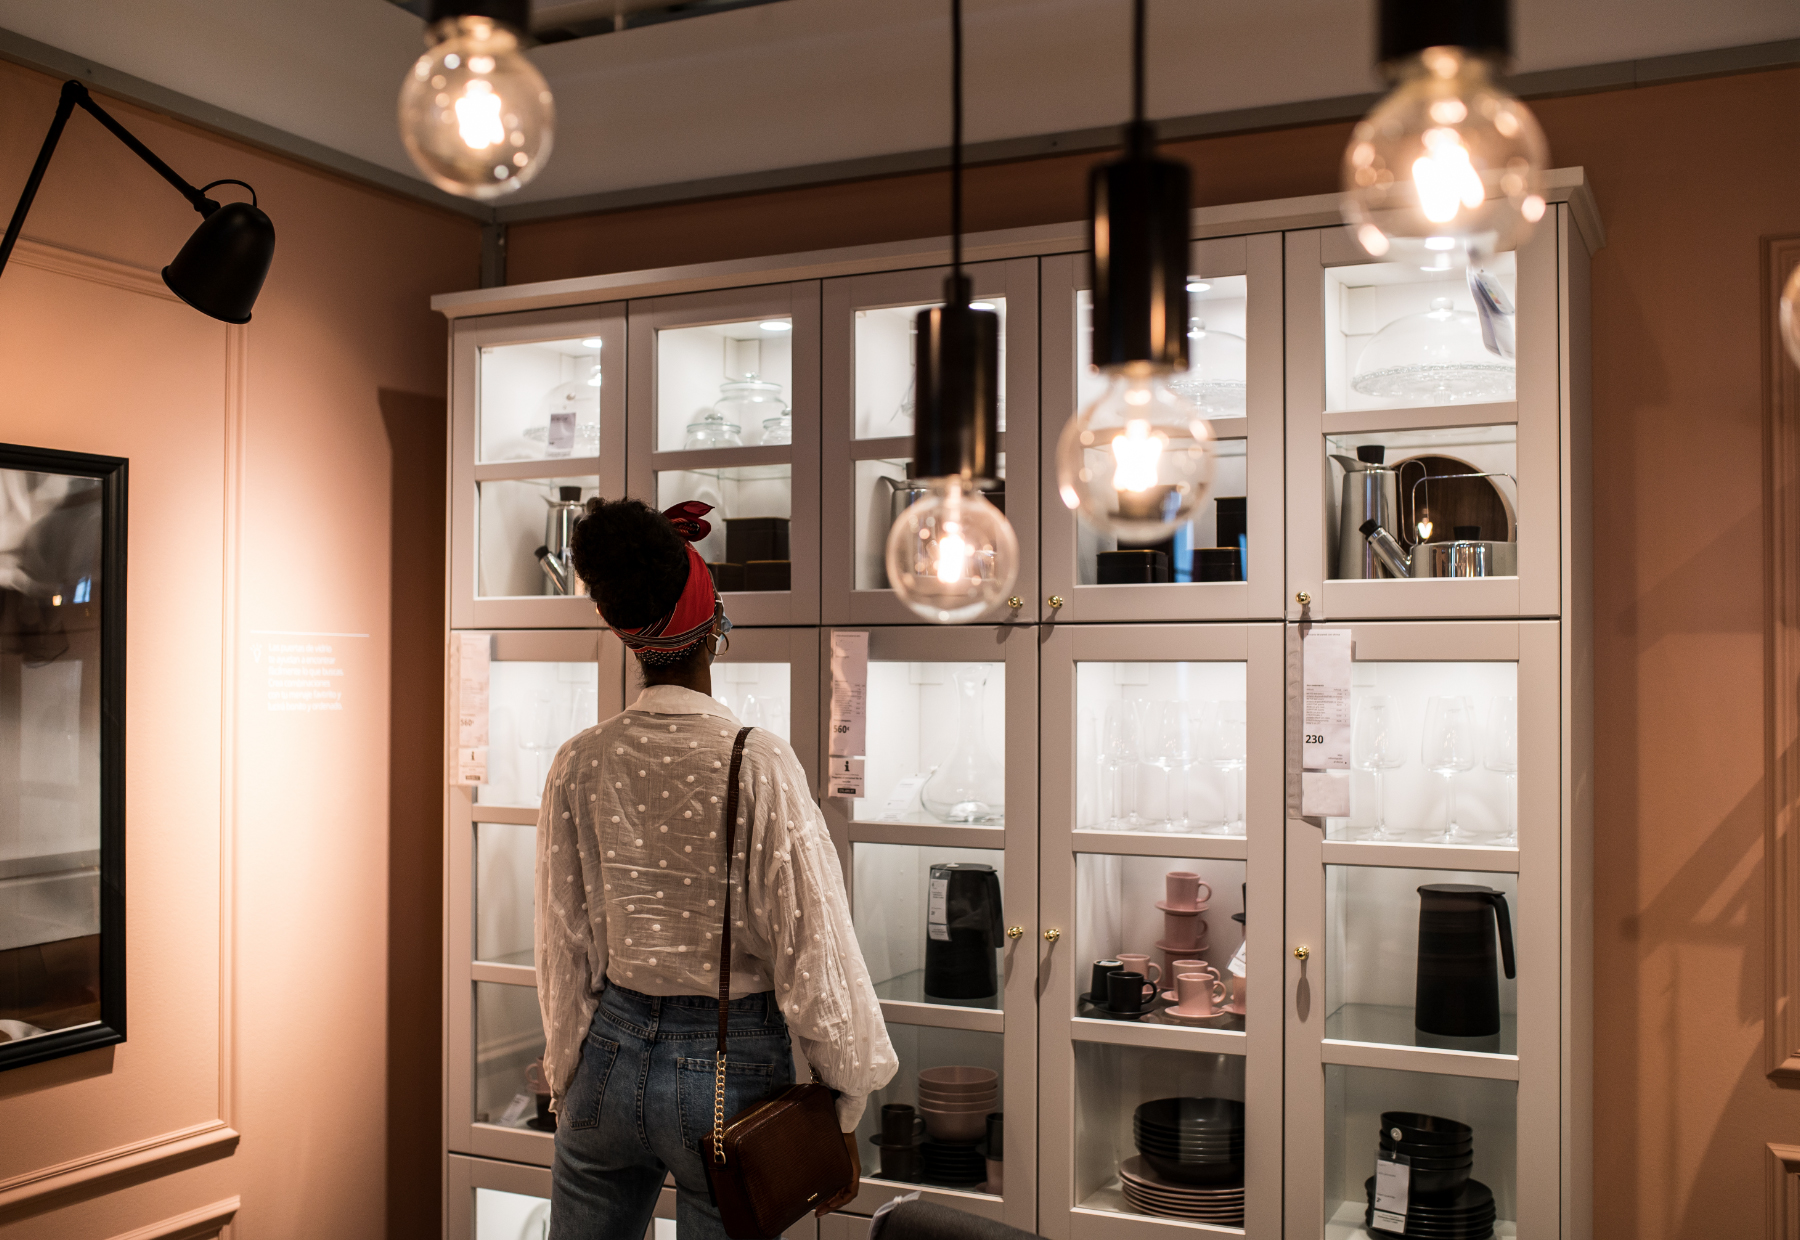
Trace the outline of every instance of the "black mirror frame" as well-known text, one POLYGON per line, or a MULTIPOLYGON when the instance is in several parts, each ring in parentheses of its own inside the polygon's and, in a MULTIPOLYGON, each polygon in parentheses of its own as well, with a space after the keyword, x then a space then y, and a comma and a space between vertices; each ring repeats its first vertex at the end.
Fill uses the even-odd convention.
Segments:
POLYGON ((102 487, 100 678, 100 863, 100 1015, 98 1021, 22 1040, 0 1043, 0 1071, 122 1043, 126 1040, 126 816, 125 793, 126 733, 126 632, 127 458, 123 458, 0 443, 0 468, 99 479, 102 487))

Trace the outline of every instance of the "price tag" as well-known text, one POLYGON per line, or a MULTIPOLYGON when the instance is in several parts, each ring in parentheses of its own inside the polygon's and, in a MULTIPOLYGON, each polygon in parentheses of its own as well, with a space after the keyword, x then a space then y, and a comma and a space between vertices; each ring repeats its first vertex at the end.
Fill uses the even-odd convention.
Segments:
POLYGON ((1303 686, 1302 709, 1302 813, 1307 816, 1344 817, 1350 813, 1348 772, 1350 767, 1352 634, 1350 630, 1313 628, 1305 635, 1302 658, 1303 686))
POLYGON ((910 808, 929 776, 925 774, 917 774, 901 779, 891 792, 879 817, 884 820, 896 820, 910 808))
POLYGON ((487 783, 487 748, 489 741, 490 639, 487 634, 458 633, 452 646, 453 678, 457 724, 456 751, 457 782, 462 785, 487 783))
POLYGON ((938 941, 949 941, 950 937, 947 921, 947 891, 949 884, 949 878, 933 878, 929 880, 928 905, 928 938, 938 941))
POLYGON ((574 445, 577 415, 573 412, 554 412, 549 415, 547 439, 547 455, 551 457, 567 457, 571 455, 574 445))
POLYGON ((459 747, 456 751, 457 783, 467 785, 478 785, 487 783, 487 747, 459 747))
POLYGON ((1410 1159, 1405 1156, 1381 1150, 1378 1155, 1372 1220, 1375 1226, 1383 1230, 1404 1233, 1409 1204, 1410 1159))
POLYGON ((862 757, 839 757, 833 756, 829 760, 828 795, 835 797, 860 798, 865 795, 865 763, 862 757))
POLYGON ((868 633, 864 631, 834 631, 831 635, 831 691, 828 753, 832 758, 857 756, 866 753, 866 703, 868 660, 868 633))

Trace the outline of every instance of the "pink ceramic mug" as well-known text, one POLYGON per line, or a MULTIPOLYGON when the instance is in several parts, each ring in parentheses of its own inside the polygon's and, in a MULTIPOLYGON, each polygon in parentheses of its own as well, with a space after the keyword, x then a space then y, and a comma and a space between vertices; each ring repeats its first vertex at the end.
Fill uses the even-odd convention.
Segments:
POLYGON ((1245 1006, 1246 984, 1246 976, 1233 975, 1230 981, 1231 1007, 1242 1010, 1245 1006))
POLYGON ((1224 1001, 1227 992, 1225 986, 1216 975, 1209 973, 1190 973, 1177 976, 1178 1013, 1185 1015, 1212 1016, 1216 1005, 1224 1001))
POLYGON ((1212 893, 1210 885, 1202 881, 1199 873, 1184 871, 1175 871, 1166 873, 1166 904, 1179 909, 1197 909, 1205 907, 1212 893))
POLYGON ((1171 962, 1171 973, 1178 978, 1183 974, 1200 973, 1207 973, 1219 978, 1218 971, 1207 961, 1196 959, 1180 959, 1171 962))
POLYGON ((1149 959, 1148 955, 1121 953, 1117 956, 1123 970, 1141 973, 1153 983, 1159 983, 1162 976, 1162 967, 1149 959))

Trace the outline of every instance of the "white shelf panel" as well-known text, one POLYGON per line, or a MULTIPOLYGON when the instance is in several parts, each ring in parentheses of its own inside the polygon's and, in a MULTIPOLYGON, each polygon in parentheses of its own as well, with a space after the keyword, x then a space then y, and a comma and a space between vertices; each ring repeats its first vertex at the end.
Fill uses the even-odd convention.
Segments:
POLYGON ((1322 860, 1329 865, 1349 865, 1505 873, 1517 873, 1519 868, 1519 849, 1489 846, 1437 846, 1400 842, 1327 840, 1322 843, 1322 860))
POLYGON ((980 1032, 1003 1033, 1005 1026, 1004 1011, 956 1007, 948 1005, 918 1003, 896 1000, 881 1000, 881 1007, 885 1020, 890 1022, 940 1028, 969 1030, 980 1032))
POLYGON ((1074 852, 1111 855, 1173 857, 1221 860, 1245 860, 1248 854, 1248 840, 1243 836, 1217 836, 1177 833, 1122 832, 1093 830, 1077 830, 1072 833, 1074 852))
POLYGON ((470 964, 470 980, 474 981, 535 988, 537 983, 535 969, 531 967, 475 961, 470 964))
POLYGON ((1240 1030, 1215 1030, 1076 1017, 1069 1020, 1070 1037, 1075 1041, 1186 1051, 1202 1051, 1242 1056, 1247 1053, 1248 1043, 1246 1033, 1240 1030))
POLYGON ((1327 412, 1322 415, 1323 430, 1327 436, 1393 431, 1449 429, 1479 426, 1513 424, 1518 421, 1518 402, 1498 402, 1477 404, 1399 408, 1345 412, 1327 412))
POLYGON ((1392 1046, 1321 1039, 1321 1060, 1329 1064, 1478 1078, 1515 1081, 1519 1079, 1519 1060, 1517 1056, 1432 1048, 1392 1046))
POLYGON ((848 829, 850 842, 898 844, 940 848, 945 847, 984 849, 995 849, 1004 847, 1004 827, 967 826, 900 821, 858 821, 850 822, 848 829))

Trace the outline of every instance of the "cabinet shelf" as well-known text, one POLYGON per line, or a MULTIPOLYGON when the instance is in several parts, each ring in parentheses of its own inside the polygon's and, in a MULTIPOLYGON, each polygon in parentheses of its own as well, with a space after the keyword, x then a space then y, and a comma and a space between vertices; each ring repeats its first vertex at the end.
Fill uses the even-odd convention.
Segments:
POLYGON ((1517 402, 1499 402, 1488 404, 1456 405, 1324 413, 1321 418, 1324 435, 1334 436, 1392 431, 1396 432, 1447 429, 1513 424, 1519 421, 1517 402))
POLYGON ((1070 1036, 1075 1041, 1187 1051, 1200 1051, 1242 1056, 1246 1054, 1248 1044, 1246 1031, 1180 1027, 1074 1017, 1069 1020, 1070 1036))
POLYGON ((1003 1033, 1005 1029, 1005 1015, 1003 1011, 886 999, 881 999, 881 1006, 884 1018, 890 1022, 937 1028, 958 1029, 980 1032, 1003 1033))
POLYGON ((793 464, 794 453, 790 445, 660 451, 649 454, 653 472, 696 472, 793 464))
POLYGON ((527 965, 516 965, 479 961, 473 961, 470 966, 470 980, 477 982, 489 982, 508 985, 535 988, 537 981, 534 967, 527 965))
POLYGON ((1129 1237, 1141 1237, 1160 1233, 1169 1236, 1199 1233, 1243 1237, 1246 1229, 1225 1227, 1194 1221, 1139 1213, 1126 1202, 1119 1184, 1115 1181, 1090 1196, 1071 1211, 1083 1221, 1078 1235, 1095 1240, 1124 1240, 1129 1237))
POLYGON ((1248 856, 1248 842, 1245 836, 1075 830, 1072 834, 1074 852, 1109 855, 1171 857, 1242 861, 1248 856))
POLYGON ((1350 865, 1504 873, 1516 873, 1519 869, 1519 850, 1515 848, 1473 845, 1432 845, 1403 842, 1326 840, 1321 844, 1323 861, 1330 865, 1350 865))
POLYGON ((847 826, 849 840, 854 843, 876 843, 901 844, 934 848, 960 848, 993 849, 1001 846, 1005 830, 1004 826, 969 826, 900 820, 854 820, 847 826))
POLYGON ((1519 1080, 1519 1060, 1517 1056, 1434 1048, 1395 1046, 1327 1039, 1321 1039, 1321 1062, 1349 1067, 1386 1069, 1437 1075, 1471 1077, 1495 1080, 1514 1081, 1519 1080))

